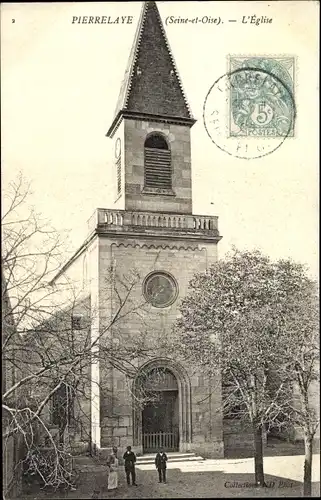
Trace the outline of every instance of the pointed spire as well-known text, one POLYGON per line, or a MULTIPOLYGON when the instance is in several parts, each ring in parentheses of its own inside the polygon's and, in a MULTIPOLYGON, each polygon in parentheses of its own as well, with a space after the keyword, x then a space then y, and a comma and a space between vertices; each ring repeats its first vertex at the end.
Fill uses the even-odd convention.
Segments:
POLYGON ((121 88, 115 112, 115 118, 106 136, 111 136, 115 128, 123 115, 143 115, 147 117, 157 117, 183 121, 191 125, 195 122, 188 104, 178 72, 167 38, 158 9, 154 1, 146 1, 143 5, 127 67, 121 88))

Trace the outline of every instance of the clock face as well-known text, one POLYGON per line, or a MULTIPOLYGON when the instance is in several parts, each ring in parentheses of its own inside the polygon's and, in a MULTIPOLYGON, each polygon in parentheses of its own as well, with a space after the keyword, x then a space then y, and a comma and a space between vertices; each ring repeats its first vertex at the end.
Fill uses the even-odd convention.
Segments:
POLYGON ((115 145, 115 157, 118 159, 121 153, 121 142, 120 138, 117 138, 115 145))
POLYGON ((166 307, 172 304, 175 300, 178 292, 178 288, 176 282, 172 276, 166 273, 162 272, 154 272, 147 276, 144 283, 143 288, 144 295, 147 301, 151 303, 155 307, 166 307))

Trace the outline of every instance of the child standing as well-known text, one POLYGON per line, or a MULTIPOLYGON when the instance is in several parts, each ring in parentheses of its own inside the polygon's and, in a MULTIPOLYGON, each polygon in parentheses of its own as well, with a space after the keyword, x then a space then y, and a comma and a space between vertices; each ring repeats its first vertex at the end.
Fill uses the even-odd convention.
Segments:
POLYGON ((113 447, 113 451, 108 460, 108 467, 109 471, 108 482, 108 490, 113 490, 117 489, 118 485, 118 464, 117 451, 117 447, 113 447))
POLYGON ((160 449, 155 458, 155 465, 158 472, 159 478, 159 483, 163 483, 162 482, 166 484, 166 470, 167 466, 166 463, 168 459, 166 453, 161 449, 160 449))
POLYGON ((131 451, 131 446, 127 446, 126 452, 123 456, 125 468, 127 484, 130 485, 130 475, 132 479, 132 484, 137 487, 136 480, 135 466, 136 458, 135 453, 131 451))

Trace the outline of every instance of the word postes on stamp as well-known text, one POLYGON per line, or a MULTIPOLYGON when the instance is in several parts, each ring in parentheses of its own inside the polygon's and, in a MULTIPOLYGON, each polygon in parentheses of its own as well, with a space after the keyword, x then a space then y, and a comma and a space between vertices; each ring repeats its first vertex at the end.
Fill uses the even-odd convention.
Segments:
POLYGON ((287 137, 293 137, 296 112, 294 98, 294 57, 248 57, 234 56, 229 58, 229 72, 218 79, 209 90, 204 103, 203 114, 205 128, 212 141, 222 150, 236 157, 248 159, 261 157, 271 153, 279 147, 287 137))
POLYGON ((231 84, 229 104, 230 136, 271 136, 276 137, 293 136, 294 126, 293 117, 293 106, 294 58, 286 57, 282 58, 262 57, 229 57, 230 64, 229 71, 231 75, 231 84))

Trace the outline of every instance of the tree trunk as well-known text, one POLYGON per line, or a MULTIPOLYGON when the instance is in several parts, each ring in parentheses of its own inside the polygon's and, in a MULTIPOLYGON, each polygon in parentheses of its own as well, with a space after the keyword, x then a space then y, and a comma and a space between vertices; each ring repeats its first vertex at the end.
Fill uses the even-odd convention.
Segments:
POLYGON ((305 451, 304 472, 304 476, 303 497, 307 497, 311 496, 312 490, 312 456, 313 442, 313 438, 310 436, 305 435, 305 451))
POLYGON ((261 424, 255 424, 254 422, 253 427, 254 449, 255 476, 255 480, 256 486, 263 487, 265 486, 264 478, 263 459, 263 441, 262 437, 263 429, 261 424))
MULTIPOLYGON (((63 416, 60 420, 59 427, 59 444, 58 446, 61 452, 65 452, 65 436, 66 422, 64 417, 63 416)), ((59 459, 59 464, 62 468, 63 469, 65 468, 65 464, 64 455, 60 454, 59 459)), ((60 485, 61 488, 65 487, 63 481, 60 485)))

